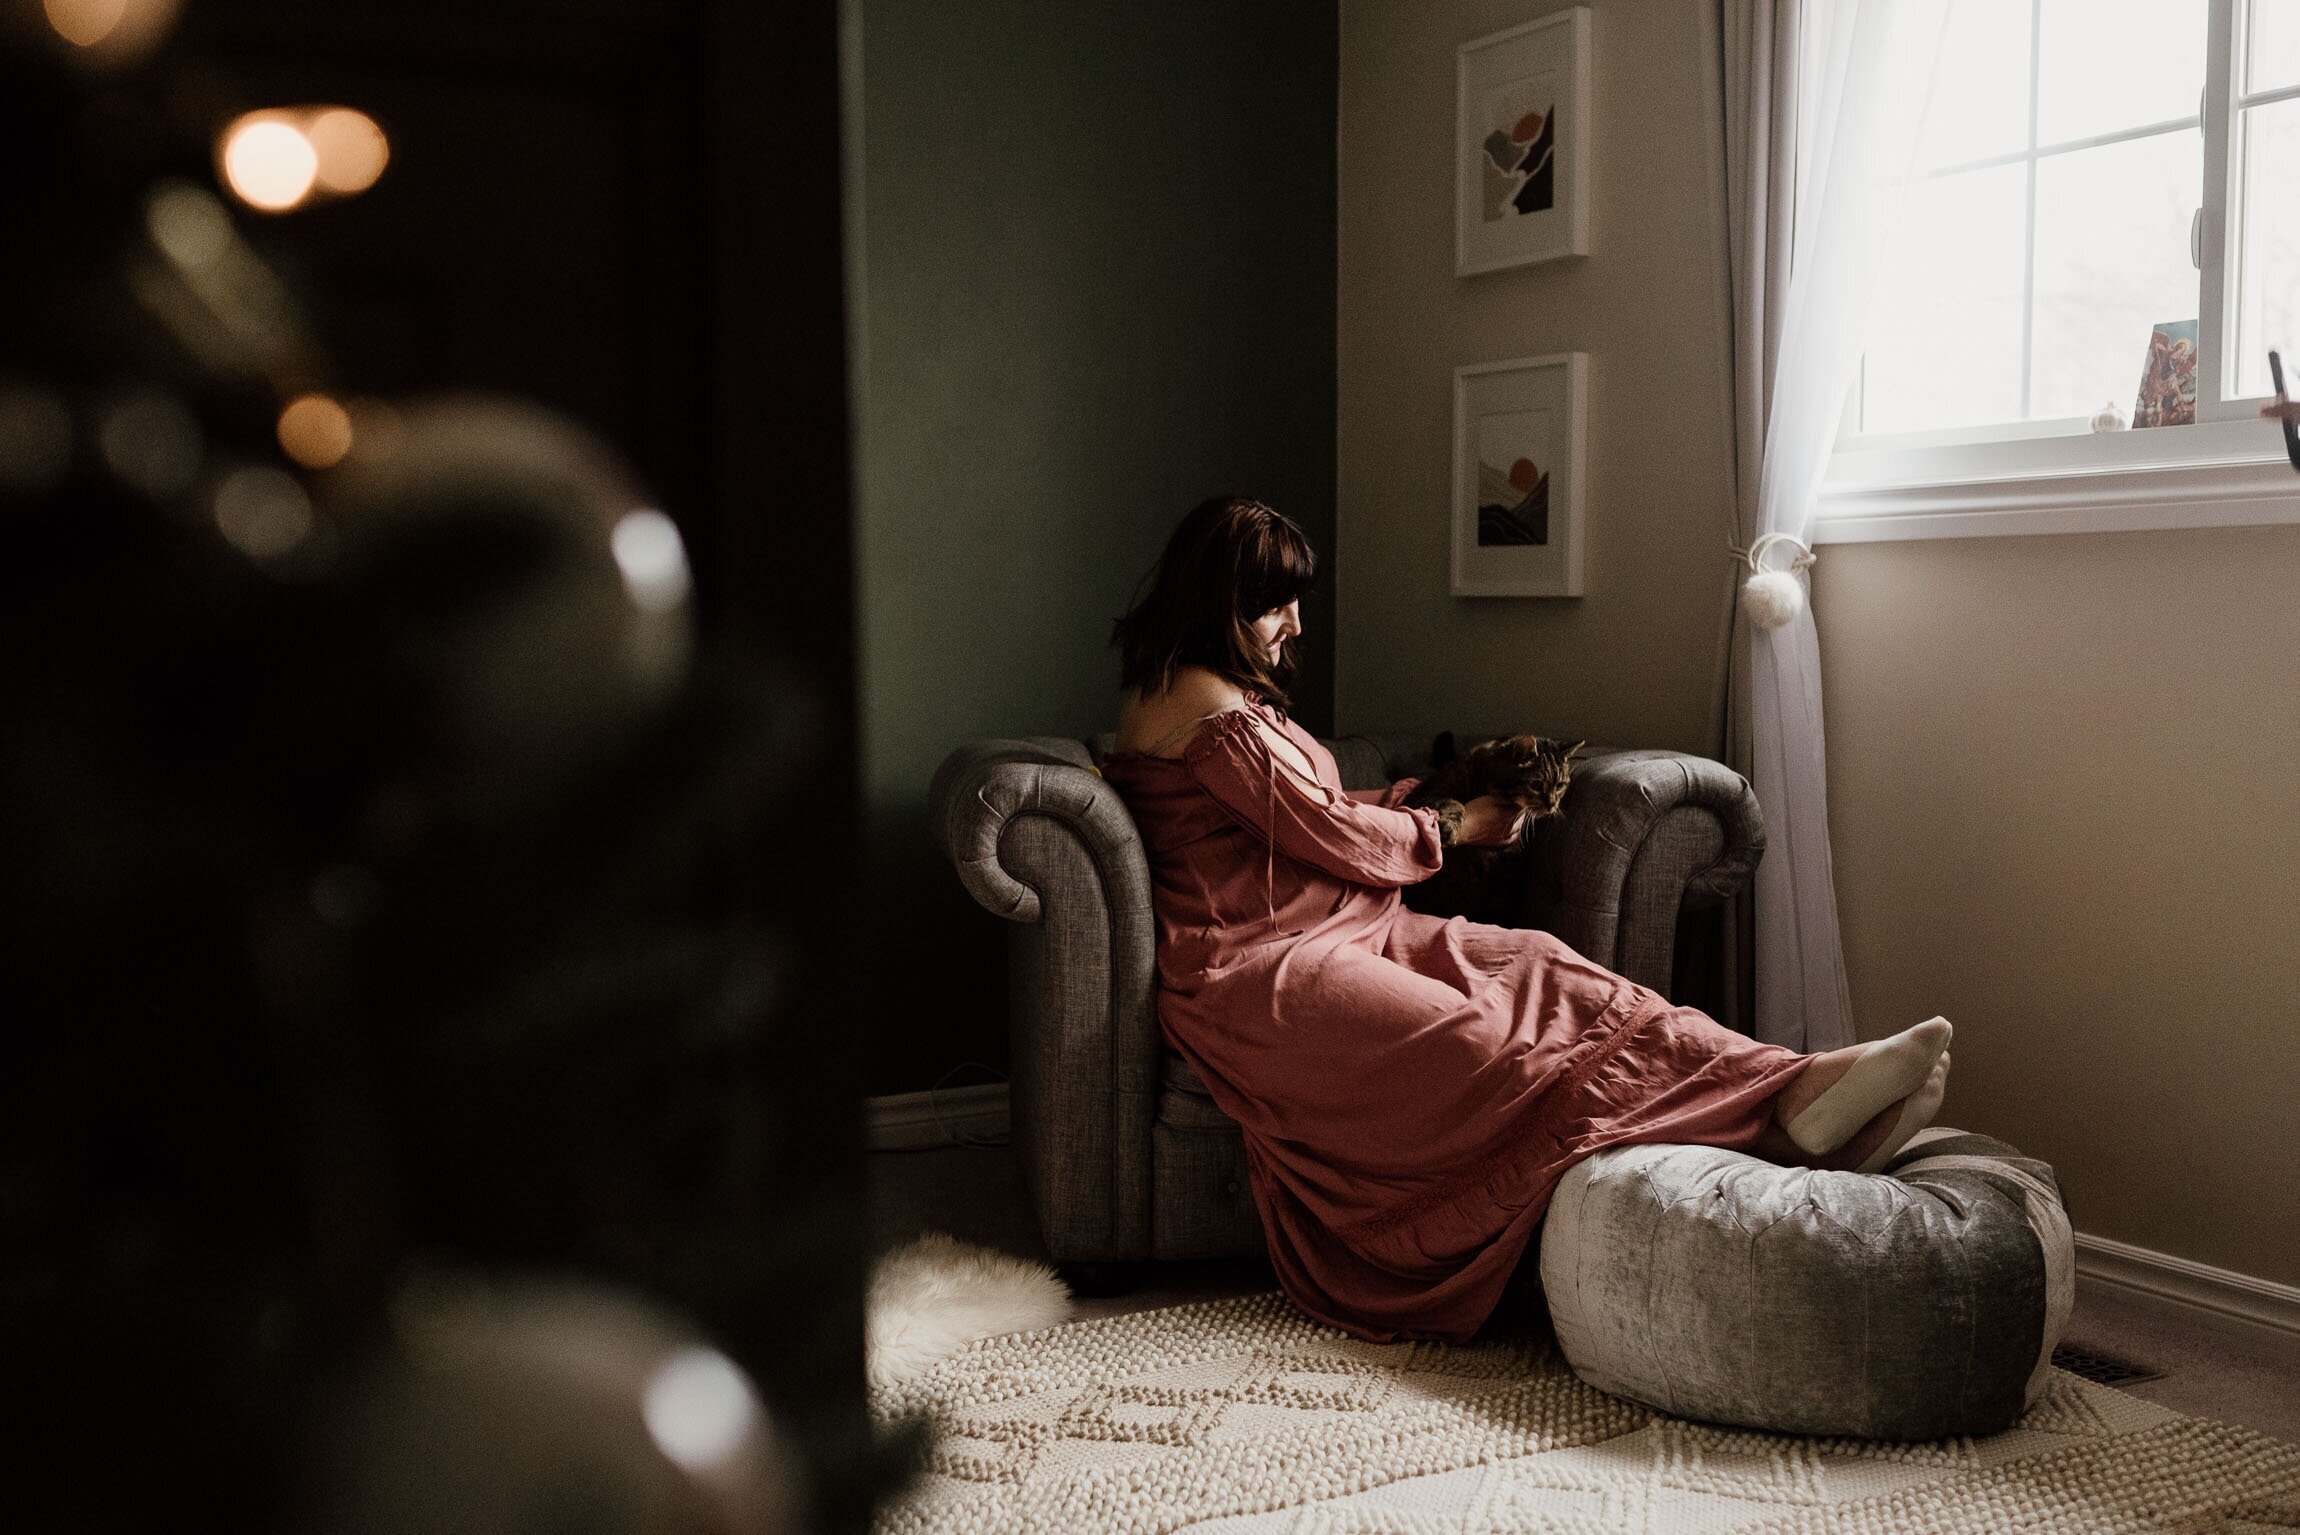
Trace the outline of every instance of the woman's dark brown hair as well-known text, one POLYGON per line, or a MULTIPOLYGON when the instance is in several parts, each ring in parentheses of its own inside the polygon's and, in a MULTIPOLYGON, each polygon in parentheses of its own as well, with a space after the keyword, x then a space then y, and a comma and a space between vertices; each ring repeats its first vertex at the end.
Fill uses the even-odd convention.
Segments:
POLYGON ((1149 696, 1166 690, 1180 666, 1203 665, 1241 688, 1255 690, 1282 712, 1291 706, 1286 690, 1297 670, 1290 637, 1274 666, 1256 642, 1251 629, 1256 619, 1301 597, 1317 574, 1315 553, 1299 525, 1260 501, 1221 494, 1194 507, 1175 529, 1156 568, 1144 579, 1149 588, 1113 626, 1112 642, 1121 652, 1121 685, 1149 696))

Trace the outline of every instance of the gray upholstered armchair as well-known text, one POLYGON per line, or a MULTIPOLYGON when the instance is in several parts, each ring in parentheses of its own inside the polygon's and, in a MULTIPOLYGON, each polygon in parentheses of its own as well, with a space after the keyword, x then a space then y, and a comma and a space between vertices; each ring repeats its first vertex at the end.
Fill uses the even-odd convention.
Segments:
MULTIPOLYGON (((969 892, 1009 924, 1012 1136, 1050 1255, 1069 1264, 1101 1264, 1261 1253, 1263 1236, 1246 1180, 1242 1136, 1179 1057, 1164 1047, 1155 1008, 1154 922, 1145 852, 1126 807, 1097 769, 1112 740, 1107 734, 1089 742, 1049 737, 971 741, 946 757, 930 790, 930 819, 969 892)), ((1542 928, 1627 977, 1668 994, 1681 913, 1718 904, 1746 884, 1764 844, 1757 802, 1742 777, 1709 760, 1669 752, 1592 749, 1579 758, 1560 815, 1537 823, 1527 847, 1501 858, 1455 910, 1480 921, 1542 928)), ((1368 789, 1427 772, 1442 739, 1383 735, 1328 740, 1347 789, 1368 789)))

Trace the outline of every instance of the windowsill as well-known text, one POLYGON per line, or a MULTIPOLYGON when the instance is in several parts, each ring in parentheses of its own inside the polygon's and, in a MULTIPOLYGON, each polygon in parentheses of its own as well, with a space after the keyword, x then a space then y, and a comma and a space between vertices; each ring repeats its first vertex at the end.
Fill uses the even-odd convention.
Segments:
POLYGON ((2300 486, 2275 423, 2254 417, 2172 428, 2034 435, 2008 440, 1916 446, 1851 446, 1835 454, 1822 486, 1814 543, 2125 531, 2300 523, 2300 486))

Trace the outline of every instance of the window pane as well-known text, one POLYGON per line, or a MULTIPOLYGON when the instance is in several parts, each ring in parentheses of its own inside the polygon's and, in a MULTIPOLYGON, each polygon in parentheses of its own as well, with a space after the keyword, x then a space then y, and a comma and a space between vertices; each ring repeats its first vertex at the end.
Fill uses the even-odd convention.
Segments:
POLYGON ((2027 149, 2031 28, 2029 0, 1954 0, 1944 34, 1927 119, 1919 141, 1919 163, 1928 170, 2027 149))
POLYGON ((2130 416, 2152 329, 2160 322, 2196 319, 2199 308, 2199 279, 2190 257, 2189 234, 2201 191, 2202 141, 2198 130, 2186 130, 2043 158, 2038 164, 2034 336, 2030 411, 2035 418, 2089 416, 2111 401, 2130 416))
POLYGON ((2026 166, 2015 164, 1925 180, 1913 188, 1900 244, 1888 257, 1877 288, 1864 375, 1862 431, 1912 431, 2020 420, 2021 320, 2026 203, 2026 166))
POLYGON ((2291 0, 2252 0, 2248 15, 2248 67, 2244 89, 2250 93, 2300 83, 2300 5, 2291 0))
POLYGON ((2300 99, 2246 110, 2242 115, 2243 199, 2236 216, 2240 221, 2241 274, 2237 299, 2237 392, 2240 397, 2272 394, 2264 351, 2272 345, 2284 353, 2287 387, 2300 392, 2300 355, 2293 350, 2300 337, 2300 203, 2300 99))
POLYGON ((2042 0, 2038 94, 2038 143, 2047 145, 2199 114, 2207 40, 2207 0, 2042 0))

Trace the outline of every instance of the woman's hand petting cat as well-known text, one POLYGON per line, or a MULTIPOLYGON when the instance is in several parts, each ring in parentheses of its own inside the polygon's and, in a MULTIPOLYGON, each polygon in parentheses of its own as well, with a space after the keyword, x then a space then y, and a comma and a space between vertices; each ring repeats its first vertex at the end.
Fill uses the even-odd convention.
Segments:
POLYGON ((1488 847, 1508 846, 1516 841, 1525 827, 1526 811, 1514 802, 1499 795, 1486 794, 1466 802, 1457 845, 1488 847))

